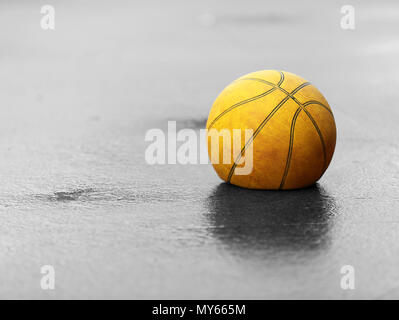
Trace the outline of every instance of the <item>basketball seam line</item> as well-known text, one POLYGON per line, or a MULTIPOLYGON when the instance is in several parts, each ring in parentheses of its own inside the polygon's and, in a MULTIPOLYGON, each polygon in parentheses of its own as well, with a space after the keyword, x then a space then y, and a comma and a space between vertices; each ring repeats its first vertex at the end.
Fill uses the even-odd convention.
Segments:
MULTIPOLYGON (((288 93, 284 99, 279 102, 279 103, 269 114, 262 122, 255 131, 251 138, 247 141, 231 168, 228 177, 227 182, 230 183, 233 174, 237 165, 245 151, 246 147, 251 143, 271 118, 278 110, 290 97, 289 93, 287 92, 288 93)), ((295 93, 310 83, 306 82, 305 82, 292 91, 293 92, 295 93)), ((255 78, 253 79, 261 80, 273 86, 275 86, 275 85, 267 81, 260 79, 255 78)), ((284 72, 280 71, 281 75, 284 76, 284 72)), ((247 79, 251 79, 249 78, 245 78, 242 80, 247 79)))
POLYGON ((323 155, 324 159, 323 164, 323 171, 325 170, 327 161, 326 148, 324 139, 322 135, 321 131, 316 122, 309 112, 309 111, 304 108, 303 109, 304 111, 308 117, 310 119, 318 134, 321 142, 322 143, 323 155))
POLYGON ((254 101, 263 97, 271 93, 277 89, 274 87, 261 94, 245 100, 239 102, 233 105, 225 110, 216 117, 211 123, 208 127, 208 130, 214 125, 217 120, 218 120, 224 115, 234 109, 244 104, 254 101))
POLYGON ((318 101, 314 100, 309 100, 311 101, 308 101, 304 103, 303 104, 304 108, 305 107, 309 105, 314 104, 322 106, 324 108, 334 117, 332 112, 331 109, 322 103, 318 101))
MULTIPOLYGON (((263 97, 277 89, 281 85, 285 78, 285 77, 282 71, 279 71, 280 75, 280 79, 277 85, 273 83, 269 82, 272 87, 273 88, 261 94, 245 100, 238 102, 225 110, 216 117, 211 123, 208 127, 208 131, 214 124, 218 120, 227 113, 236 108, 247 103, 254 101, 263 97)), ((245 79, 239 79, 235 81, 240 81, 248 78, 243 78, 245 79)))
MULTIPOLYGON (((230 170, 227 182, 230 183, 233 174, 237 165, 241 158, 244 153, 247 146, 249 144, 253 141, 260 131, 270 119, 279 108, 290 98, 305 112, 312 122, 318 134, 322 144, 324 160, 323 171, 326 163, 326 157, 325 144, 319 128, 314 120, 311 116, 298 100, 291 95, 296 93, 300 90, 311 83, 305 82, 292 91, 291 94, 285 90, 279 87, 277 88, 286 93, 286 96, 272 111, 262 122, 258 127, 253 135, 243 147, 240 154, 237 158, 230 170)), ((268 84, 272 86, 276 86, 276 85, 265 80, 256 78, 244 78, 243 80, 251 80, 260 81, 268 84)), ((280 73, 284 76, 283 72, 280 73)))
MULTIPOLYGON (((327 162, 326 156, 326 149, 324 139, 320 130, 316 122, 309 112, 305 109, 307 108, 293 96, 295 94, 300 90, 305 87, 305 86, 311 84, 308 82, 306 82, 299 86, 290 93, 288 93, 285 89, 278 87, 281 91, 287 94, 298 106, 302 108, 308 117, 311 121, 313 125, 316 130, 322 145, 323 153, 323 171, 325 170, 327 162)), ((265 80, 257 78, 245 78, 241 80, 253 80, 263 82, 265 83, 273 86, 273 84, 265 80)), ((308 101, 308 102, 304 102, 310 104, 312 103, 308 103, 314 101, 308 101)), ((320 103, 320 105, 321 105, 326 108, 327 107, 320 103)))
POLYGON ((283 88, 273 83, 263 79, 257 78, 243 78, 238 80, 242 81, 245 80, 256 81, 264 83, 276 88, 277 89, 284 93, 291 98, 294 98, 293 95, 306 86, 310 85, 312 83, 308 82, 305 82, 303 83, 291 92, 291 93, 286 90, 283 88))
POLYGON ((283 105, 289 98, 287 95, 284 99, 279 102, 279 103, 269 114, 262 122, 255 131, 249 140, 245 144, 230 170, 227 182, 231 182, 230 181, 237 165, 245 151, 246 147, 251 143, 263 128, 266 124, 273 116, 283 105))
MULTIPOLYGON (((301 103, 293 96, 295 94, 304 87, 311 84, 310 82, 306 82, 301 85, 295 89, 295 90, 290 93, 284 89, 280 87, 276 87, 276 85, 266 80, 258 78, 244 78, 239 80, 248 80, 261 82, 269 85, 274 87, 287 95, 289 95, 294 101, 298 101, 297 103, 301 103)), ((325 108, 332 116, 333 114, 331 110, 331 109, 322 103, 318 101, 314 100, 309 100, 311 101, 304 102, 302 106, 306 106, 312 104, 317 104, 325 108)))
POLYGON ((279 71, 280 75, 280 79, 277 85, 279 87, 280 87, 285 78, 284 73, 281 71, 279 71))
POLYGON ((302 108, 300 106, 296 111, 291 122, 290 139, 288 152, 285 169, 284 172, 280 185, 279 189, 280 189, 284 186, 286 178, 287 177, 290 166, 291 159, 292 155, 293 146, 294 138, 295 127, 296 121, 300 112, 302 111, 302 108))

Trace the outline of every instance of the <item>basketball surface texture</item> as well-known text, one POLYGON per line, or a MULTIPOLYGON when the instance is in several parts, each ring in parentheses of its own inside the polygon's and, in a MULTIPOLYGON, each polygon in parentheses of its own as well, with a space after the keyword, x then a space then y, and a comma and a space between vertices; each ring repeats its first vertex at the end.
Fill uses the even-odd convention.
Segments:
MULTIPOLYGON (((327 101, 317 88, 307 81, 296 75, 285 71, 265 70, 248 74, 236 80, 226 87, 216 99, 210 112, 206 126, 208 130, 208 148, 209 156, 215 151, 223 155, 223 143, 213 144, 209 135, 210 129, 215 129, 219 132, 224 129, 230 130, 237 129, 249 129, 253 130, 249 138, 241 134, 240 152, 233 154, 233 147, 227 149, 231 162, 222 161, 212 164, 220 178, 227 182, 242 187, 256 189, 293 189, 305 187, 314 184, 323 175, 330 163, 334 152, 336 140, 336 128, 333 114, 327 101), (245 165, 239 162, 244 160, 246 151, 251 145, 253 152, 253 168, 250 174, 237 174, 237 169, 245 165)), ((233 146, 233 133, 231 137, 233 146)))

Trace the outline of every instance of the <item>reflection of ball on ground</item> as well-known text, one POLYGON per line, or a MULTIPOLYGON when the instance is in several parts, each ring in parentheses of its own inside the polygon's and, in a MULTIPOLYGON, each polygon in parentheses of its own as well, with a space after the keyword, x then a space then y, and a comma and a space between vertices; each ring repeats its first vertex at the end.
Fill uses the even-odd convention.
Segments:
POLYGON ((207 199, 207 205, 210 212, 207 216, 211 227, 212 233, 230 249, 234 250, 237 255, 245 255, 256 250, 257 255, 264 255, 268 260, 275 249, 280 253, 285 250, 298 252, 298 250, 311 251, 325 248, 329 243, 330 232, 334 222, 333 218, 336 208, 336 201, 327 191, 317 184, 309 187, 287 192, 281 196, 281 192, 277 191, 250 190, 233 186, 222 182, 213 191, 207 199))
MULTIPOLYGON (((248 139, 241 138, 241 153, 233 154, 233 143, 230 149, 231 163, 213 163, 216 172, 223 180, 242 187, 260 189, 291 189, 304 187, 315 183, 323 174, 331 161, 335 147, 336 137, 336 130, 334 118, 328 103, 321 93, 311 84, 302 78, 292 73, 272 70, 267 70, 248 74, 238 79, 225 88, 217 98, 209 114, 207 125, 207 130, 214 129, 220 131, 224 129, 253 129, 253 135, 248 139), (245 158, 245 151, 251 143, 253 148, 253 169, 251 173, 246 175, 235 174, 240 165, 241 158, 245 158)), ((223 155, 223 144, 215 145, 208 138, 208 149, 211 156, 212 148, 218 148, 219 155, 223 155)))

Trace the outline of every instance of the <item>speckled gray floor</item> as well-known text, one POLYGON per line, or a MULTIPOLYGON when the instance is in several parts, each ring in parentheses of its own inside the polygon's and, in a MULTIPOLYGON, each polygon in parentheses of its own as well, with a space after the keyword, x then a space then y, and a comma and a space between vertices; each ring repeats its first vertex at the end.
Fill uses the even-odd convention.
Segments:
POLYGON ((132 1, 52 1, 56 10, 56 30, 48 32, 39 29, 41 1, 3 1, 0 5, 0 298, 399 298, 399 108, 398 104, 399 4, 394 1, 351 1, 356 10, 356 30, 346 32, 340 28, 341 1, 330 1, 324 5, 319 1, 291 2, 277 1, 164 1, 136 4, 132 1), (324 93, 334 111, 338 132, 337 148, 332 164, 317 186, 299 191, 283 192, 248 191, 222 184, 209 165, 150 166, 144 162, 144 133, 151 128, 165 128, 167 120, 177 120, 179 127, 202 128, 215 96, 232 80, 243 74, 260 69, 281 69, 296 73, 311 81, 324 93), (52 264, 56 272, 56 288, 52 292, 40 289, 40 266, 52 264), (355 266, 356 290, 345 291, 340 288, 340 267, 347 264, 355 266))

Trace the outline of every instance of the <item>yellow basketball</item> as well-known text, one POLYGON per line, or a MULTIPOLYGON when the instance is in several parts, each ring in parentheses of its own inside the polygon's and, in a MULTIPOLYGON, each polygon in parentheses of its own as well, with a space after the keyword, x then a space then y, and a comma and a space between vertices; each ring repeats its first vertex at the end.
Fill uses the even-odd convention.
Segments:
POLYGON ((333 114, 327 101, 317 88, 299 76, 285 71, 266 70, 247 74, 233 82, 224 89, 216 99, 210 112, 206 126, 208 130, 208 152, 211 159, 214 152, 227 157, 231 161, 212 161, 212 165, 220 178, 227 182, 241 187, 257 189, 293 189, 305 187, 314 184, 322 176, 329 165, 334 152, 336 140, 336 128, 333 114), (231 133, 231 147, 227 146, 223 143, 212 143, 210 132, 221 132, 224 128, 231 132, 235 129, 240 129, 241 140, 235 138, 239 137, 231 133), (252 150, 252 170, 247 174, 238 174, 238 169, 246 164, 242 163, 248 150, 252 150), (235 140, 239 140, 238 154, 233 147, 235 140), (251 130, 249 136, 244 135, 245 128, 251 130))

